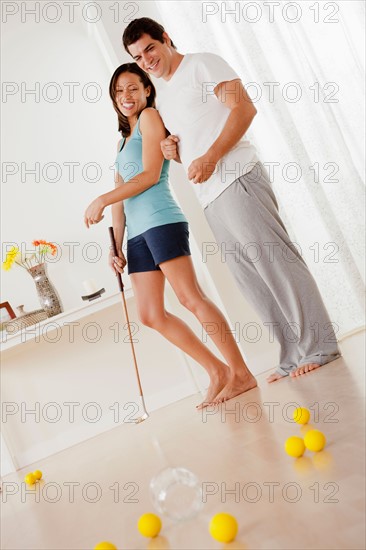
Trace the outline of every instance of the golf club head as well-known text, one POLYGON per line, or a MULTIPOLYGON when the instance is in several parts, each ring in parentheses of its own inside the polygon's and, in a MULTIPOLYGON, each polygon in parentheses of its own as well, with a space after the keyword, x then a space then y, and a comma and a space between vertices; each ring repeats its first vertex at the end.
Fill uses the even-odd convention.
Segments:
POLYGON ((133 423, 138 424, 146 420, 149 416, 148 412, 147 412, 144 400, 144 397, 141 395, 140 397, 142 405, 143 413, 144 414, 133 421, 135 422, 133 423))
POLYGON ((146 411, 142 416, 134 420, 134 423, 137 424, 138 424, 144 421, 148 418, 149 418, 149 415, 146 411))

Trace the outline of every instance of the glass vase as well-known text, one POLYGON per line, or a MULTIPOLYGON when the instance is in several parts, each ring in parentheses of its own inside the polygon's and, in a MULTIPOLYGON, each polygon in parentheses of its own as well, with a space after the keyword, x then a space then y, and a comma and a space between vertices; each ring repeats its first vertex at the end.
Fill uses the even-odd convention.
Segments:
POLYGON ((54 287, 47 276, 45 263, 41 263, 30 268, 28 270, 35 283, 41 306, 45 311, 49 318, 63 312, 61 303, 54 287))

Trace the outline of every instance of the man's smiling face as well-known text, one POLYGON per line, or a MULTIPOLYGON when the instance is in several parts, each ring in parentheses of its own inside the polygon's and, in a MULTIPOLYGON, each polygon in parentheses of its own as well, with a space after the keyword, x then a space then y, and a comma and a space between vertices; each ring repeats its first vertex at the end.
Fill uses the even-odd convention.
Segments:
POLYGON ((149 34, 143 34, 140 39, 127 47, 134 60, 140 68, 150 75, 154 76, 156 78, 161 78, 168 79, 170 75, 171 65, 171 48, 167 45, 171 42, 168 36, 165 32, 163 35, 164 43, 154 39, 149 34))

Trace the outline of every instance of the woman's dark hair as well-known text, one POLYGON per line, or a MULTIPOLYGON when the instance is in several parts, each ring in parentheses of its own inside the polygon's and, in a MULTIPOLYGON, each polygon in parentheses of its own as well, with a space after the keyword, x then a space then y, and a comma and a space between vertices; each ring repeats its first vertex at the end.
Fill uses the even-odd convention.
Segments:
MULTIPOLYGON (((163 26, 157 22, 152 19, 145 17, 140 18, 132 20, 129 24, 124 31, 122 40, 125 50, 130 53, 127 47, 139 40, 143 34, 147 34, 152 38, 161 42, 164 43, 163 33, 166 32, 163 26)), ((176 47, 171 40, 171 46, 176 49, 176 47)))
POLYGON ((149 87, 151 88, 150 94, 147 98, 147 103, 146 107, 155 107, 156 90, 148 75, 135 63, 126 63, 119 66, 115 71, 111 79, 109 87, 109 93, 115 110, 118 116, 118 129, 122 134, 123 137, 127 137, 130 135, 131 131, 130 125, 126 116, 121 113, 116 101, 116 91, 117 81, 120 75, 127 72, 137 74, 139 77, 145 89, 149 87))

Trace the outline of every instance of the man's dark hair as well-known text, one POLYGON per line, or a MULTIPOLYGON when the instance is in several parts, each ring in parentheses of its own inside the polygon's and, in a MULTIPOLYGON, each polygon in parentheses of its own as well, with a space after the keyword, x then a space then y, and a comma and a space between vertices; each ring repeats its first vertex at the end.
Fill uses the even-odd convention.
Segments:
MULTIPOLYGON (((125 50, 130 53, 127 47, 139 40, 143 34, 147 34, 152 38, 161 42, 164 43, 163 33, 166 32, 163 26, 157 22, 151 19, 146 17, 142 17, 131 21, 124 31, 122 40, 125 50)), ((171 46, 176 49, 176 47, 171 40, 171 46)))

